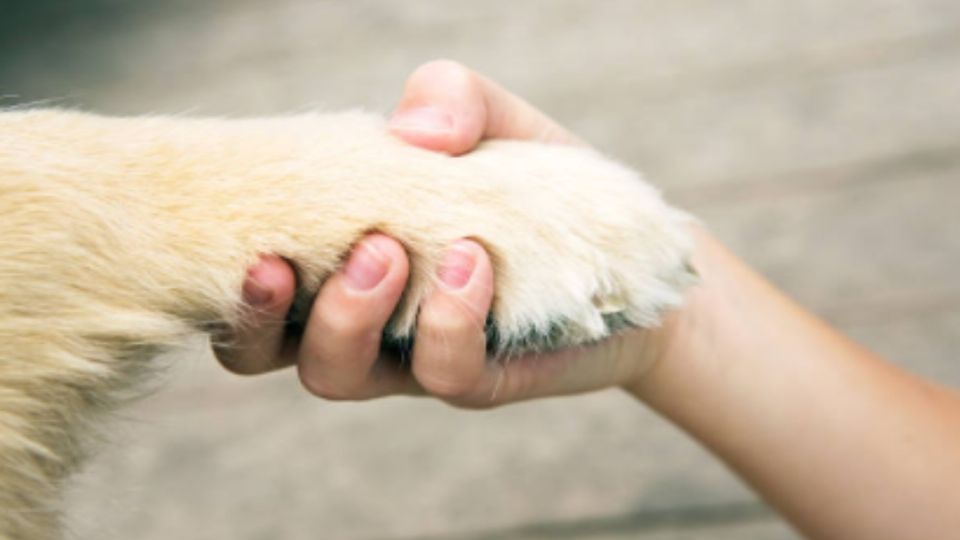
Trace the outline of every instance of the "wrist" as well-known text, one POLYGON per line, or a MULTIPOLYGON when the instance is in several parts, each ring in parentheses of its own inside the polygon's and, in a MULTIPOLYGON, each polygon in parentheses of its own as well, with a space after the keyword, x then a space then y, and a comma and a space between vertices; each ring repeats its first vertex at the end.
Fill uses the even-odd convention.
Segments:
POLYGON ((680 309, 665 314, 660 326, 644 331, 647 335, 648 346, 645 352, 650 358, 645 364, 646 368, 638 371, 623 385, 624 389, 638 399, 652 405, 651 399, 660 395, 669 396, 683 392, 677 385, 686 377, 674 377, 677 373, 681 374, 706 367, 708 363, 696 360, 709 350, 708 345, 713 339, 716 306, 723 304, 716 300, 717 291, 717 266, 723 262, 719 254, 722 250, 718 241, 698 224, 690 228, 696 243, 691 263, 700 275, 700 282, 689 289, 684 304, 680 309))

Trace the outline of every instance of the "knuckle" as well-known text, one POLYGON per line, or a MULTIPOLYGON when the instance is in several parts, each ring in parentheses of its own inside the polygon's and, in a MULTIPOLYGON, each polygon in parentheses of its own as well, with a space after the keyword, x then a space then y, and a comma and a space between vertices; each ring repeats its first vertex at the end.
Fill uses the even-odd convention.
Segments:
POLYGON ((216 345, 213 349, 214 356, 225 370, 236 375, 254 375, 262 373, 267 370, 261 364, 248 357, 240 352, 235 345, 216 345))
POLYGON ((436 374, 424 373, 419 377, 420 383, 427 392, 434 396, 451 402, 452 403, 465 405, 472 402, 470 398, 475 386, 475 381, 462 377, 458 377, 452 374, 448 374, 444 376, 436 374))
POLYGON ((354 363, 348 365, 344 362, 338 365, 323 359, 301 357, 297 364, 298 376, 302 386, 313 395, 330 401, 342 401, 368 399, 372 396, 370 382, 367 371, 354 363))
POLYGON ((471 358, 472 354, 464 353, 462 358, 457 357, 462 349, 452 346, 448 347, 437 343, 431 351, 423 351, 418 358, 416 350, 413 367, 415 376, 424 390, 434 396, 445 400, 468 403, 478 394, 481 388, 485 371, 482 357, 476 358, 471 358))
POLYGON ((325 378, 318 376, 308 370, 301 369, 299 372, 299 378, 302 386, 311 394, 317 397, 332 401, 341 401, 351 399, 350 395, 342 389, 332 384, 325 378))
POLYGON ((363 314, 355 313, 349 310, 324 309, 319 310, 318 317, 318 321, 320 328, 320 334, 324 336, 331 336, 340 339, 352 340, 361 338, 370 332, 371 325, 364 319, 363 314))
POLYGON ((308 321, 308 326, 317 329, 322 336, 334 336, 339 339, 347 339, 362 338, 369 334, 378 332, 384 323, 389 311, 384 310, 377 299, 363 298, 352 298, 335 291, 330 294, 321 293, 314 306, 308 321))
POLYGON ((432 341, 458 342, 471 341, 478 335, 483 335, 483 324, 480 317, 461 306, 449 306, 444 309, 425 309, 419 314, 417 326, 418 335, 432 341))

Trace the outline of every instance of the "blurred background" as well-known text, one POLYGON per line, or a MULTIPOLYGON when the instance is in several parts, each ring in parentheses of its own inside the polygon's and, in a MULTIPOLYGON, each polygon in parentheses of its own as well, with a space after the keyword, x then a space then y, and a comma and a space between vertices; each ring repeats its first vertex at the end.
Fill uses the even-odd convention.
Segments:
MULTIPOLYGON (((30 102, 120 114, 157 113, 237 115, 358 107, 389 113, 407 74, 424 61, 440 57, 458 59, 499 81, 605 151, 646 171, 672 201, 695 212, 732 248, 807 306, 890 360, 948 384, 960 385, 960 288, 955 277, 960 255, 960 3, 955 0, 675 0, 664 2, 629 0, 416 0, 412 1, 196 0, 146 2, 131 0, 0 1, 0 107, 30 102)), ((110 446, 77 482, 68 503, 71 536, 88 539, 540 539, 791 539, 797 535, 694 442, 617 391, 517 405, 490 412, 461 412, 431 401, 395 398, 360 404, 334 404, 307 397, 291 371, 249 379, 228 375, 199 346, 174 358, 165 385, 114 422, 110 446)))

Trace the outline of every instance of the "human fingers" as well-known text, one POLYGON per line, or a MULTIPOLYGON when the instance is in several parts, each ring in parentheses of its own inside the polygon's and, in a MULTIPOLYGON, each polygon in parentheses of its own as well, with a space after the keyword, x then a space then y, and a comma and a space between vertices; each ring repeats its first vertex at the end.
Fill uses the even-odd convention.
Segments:
POLYGON ((482 406, 489 402, 495 381, 487 362, 485 324, 493 294, 493 270, 489 259, 482 247, 474 241, 461 240, 450 247, 438 270, 436 286, 423 303, 418 316, 416 338, 413 351, 412 373, 424 391, 457 405, 482 406))
POLYGON ((285 320, 294 296, 296 278, 290 265, 279 256, 262 256, 258 263, 249 269, 242 290, 243 298, 249 308, 246 319, 235 335, 214 342, 214 353, 219 362, 227 369, 235 373, 250 375, 266 372, 289 365, 289 361, 285 359, 285 320))
POLYGON ((496 138, 532 140, 551 143, 585 145, 585 143, 528 103, 485 77, 456 62, 445 60, 436 60, 422 65, 413 72, 407 80, 403 96, 390 121, 390 131, 410 143, 421 147, 454 155, 463 154, 473 149, 482 139, 496 138))
POLYGON ((648 331, 636 331, 619 334, 596 344, 542 353, 488 357, 485 326, 493 295, 493 271, 490 260, 481 246, 473 241, 461 241, 450 247, 438 273, 436 287, 422 304, 418 320, 413 356, 412 372, 422 391, 458 406, 472 408, 488 408, 506 403, 541 397, 575 394, 622 384, 647 367, 654 351, 648 331))
POLYGON ((395 363, 380 358, 380 350, 382 331, 401 296, 409 273, 409 264, 403 247, 396 241, 382 234, 374 234, 367 237, 356 246, 344 268, 328 279, 314 303, 297 356, 298 373, 303 386, 315 395, 328 399, 367 399, 388 394, 413 392, 416 388, 415 380, 395 363))
POLYGON ((450 247, 438 272, 436 286, 422 304, 418 320, 412 367, 413 376, 425 392, 457 406, 472 408, 487 408, 505 403, 545 396, 577 393, 619 384, 635 367, 635 362, 619 336, 594 346, 565 349, 548 353, 488 358, 485 325, 493 294, 493 268, 483 248, 475 242, 463 240, 450 247))

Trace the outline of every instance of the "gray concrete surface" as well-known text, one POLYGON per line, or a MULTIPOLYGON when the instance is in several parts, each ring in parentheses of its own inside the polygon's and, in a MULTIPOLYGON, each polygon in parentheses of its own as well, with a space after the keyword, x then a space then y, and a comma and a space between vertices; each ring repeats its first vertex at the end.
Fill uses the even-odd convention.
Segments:
MULTIPOLYGON (((960 37, 960 4, 954 0, 648 1, 335 1, 263 0, 154 2, 94 1, 9 3, 0 32, 0 106, 39 100, 115 113, 261 114, 312 107, 390 109, 408 72, 425 59, 450 56, 476 67, 538 105, 599 147, 645 170, 674 200, 702 217, 725 241, 784 289, 870 347, 912 370, 960 386, 960 290, 954 274, 960 260, 960 37)), ((519 405, 485 413, 463 413, 429 401, 397 398, 362 404, 328 404, 306 396, 290 372, 243 380, 224 373, 197 347, 172 359, 167 383, 113 423, 116 441, 78 481, 70 499, 71 530, 77 538, 386 539, 789 539, 796 535, 709 455, 678 431, 616 392, 519 405)))

